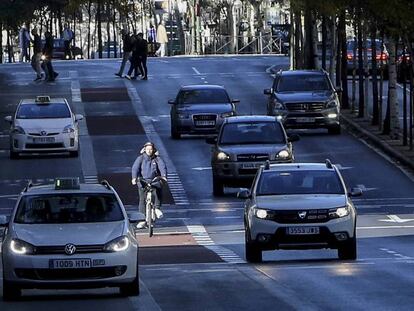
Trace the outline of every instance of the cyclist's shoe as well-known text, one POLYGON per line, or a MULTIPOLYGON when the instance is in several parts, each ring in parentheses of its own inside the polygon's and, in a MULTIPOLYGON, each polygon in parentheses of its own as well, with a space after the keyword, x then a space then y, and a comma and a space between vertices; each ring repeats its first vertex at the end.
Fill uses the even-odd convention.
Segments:
POLYGON ((136 226, 137 229, 143 229, 148 227, 147 224, 147 222, 145 221, 140 221, 142 222, 138 222, 136 226))
POLYGON ((163 213, 159 208, 155 208, 155 215, 157 219, 159 219, 163 217, 163 213))

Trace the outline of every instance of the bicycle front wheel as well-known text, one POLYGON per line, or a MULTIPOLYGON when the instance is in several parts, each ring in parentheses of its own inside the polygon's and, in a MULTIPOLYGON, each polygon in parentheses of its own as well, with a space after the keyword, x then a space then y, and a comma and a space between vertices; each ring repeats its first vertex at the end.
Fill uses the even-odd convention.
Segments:
POLYGON ((153 208, 152 204, 149 204, 147 210, 147 221, 149 237, 152 237, 153 235, 153 208))

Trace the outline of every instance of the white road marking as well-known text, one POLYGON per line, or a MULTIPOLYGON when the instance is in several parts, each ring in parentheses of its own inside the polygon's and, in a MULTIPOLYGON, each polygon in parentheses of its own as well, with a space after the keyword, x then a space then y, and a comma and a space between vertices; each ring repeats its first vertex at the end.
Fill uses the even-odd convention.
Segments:
POLYGON ((364 185, 360 184, 362 185, 355 185, 362 190, 364 192, 376 190, 379 188, 368 188, 364 185))
POLYGON ((198 75, 202 75, 201 74, 195 67, 192 67, 193 71, 198 75))
POLYGON ((192 170, 202 171, 205 170, 211 170, 211 167, 194 167, 196 168, 192 168, 192 170))
POLYGON ((387 222, 403 223, 407 222, 414 221, 414 219, 401 219, 399 216, 395 215, 388 215, 386 216, 390 219, 381 219, 378 221, 387 222))

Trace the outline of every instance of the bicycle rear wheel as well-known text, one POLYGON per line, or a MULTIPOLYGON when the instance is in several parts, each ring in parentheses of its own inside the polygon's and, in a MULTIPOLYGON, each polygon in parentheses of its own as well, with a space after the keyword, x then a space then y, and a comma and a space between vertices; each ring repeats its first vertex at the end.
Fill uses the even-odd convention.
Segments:
POLYGON ((147 221, 149 237, 152 237, 153 235, 153 205, 151 204, 150 203, 147 209, 147 221))

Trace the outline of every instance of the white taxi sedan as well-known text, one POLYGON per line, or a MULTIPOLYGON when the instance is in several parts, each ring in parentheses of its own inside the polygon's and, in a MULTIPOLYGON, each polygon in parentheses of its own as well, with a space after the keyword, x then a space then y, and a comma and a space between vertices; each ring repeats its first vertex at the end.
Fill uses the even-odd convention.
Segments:
POLYGON ((137 212, 126 212, 122 203, 114 188, 104 181, 100 184, 80 184, 78 178, 56 179, 55 185, 32 186, 28 185, 20 194, 10 218, 0 215, 0 226, 6 226, 0 254, 2 258, 3 292, 3 300, 14 300, 20 297, 22 289, 39 288, 82 288, 119 287, 122 295, 132 296, 139 295, 138 242, 135 236, 134 224, 145 219, 144 215, 137 212))
POLYGON ((14 116, 6 116, 5 120, 11 124, 10 133, 10 159, 16 159, 22 153, 59 152, 69 152, 70 156, 77 157, 79 153, 79 138, 78 121, 83 119, 83 115, 76 115, 72 112, 68 103, 64 98, 51 98, 48 96, 39 96, 34 99, 25 99, 21 100, 17 108, 14 116))

